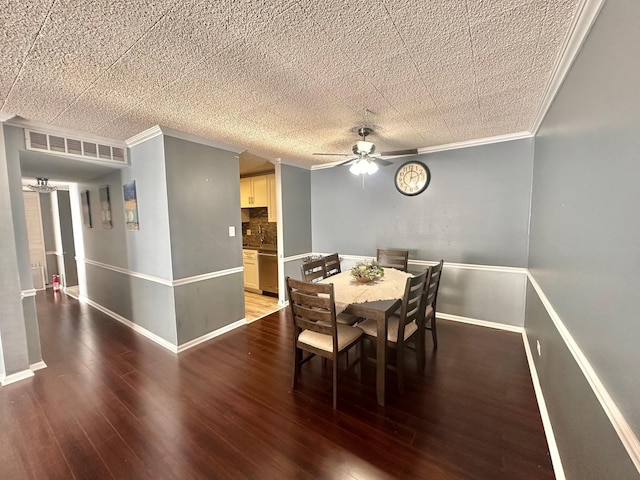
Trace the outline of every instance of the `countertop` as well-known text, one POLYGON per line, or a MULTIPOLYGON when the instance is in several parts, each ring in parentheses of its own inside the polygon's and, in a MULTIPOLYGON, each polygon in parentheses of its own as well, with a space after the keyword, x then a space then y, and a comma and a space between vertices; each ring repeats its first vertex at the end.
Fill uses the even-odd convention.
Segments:
POLYGON ((250 245, 252 244, 247 245, 243 244, 243 249, 256 250, 260 253, 277 253, 277 246, 275 245, 270 244, 256 245, 250 245))

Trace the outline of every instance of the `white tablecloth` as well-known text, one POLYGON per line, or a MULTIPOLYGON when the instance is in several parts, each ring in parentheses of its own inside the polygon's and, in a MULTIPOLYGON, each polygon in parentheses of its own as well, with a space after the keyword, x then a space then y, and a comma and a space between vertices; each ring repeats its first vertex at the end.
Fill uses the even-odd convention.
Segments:
POLYGON ((361 303, 371 301, 399 299, 403 297, 406 284, 406 279, 413 275, 391 268, 384 268, 385 276, 375 281, 367 283, 361 283, 356 280, 350 275, 350 271, 346 271, 322 280, 321 283, 333 283, 336 307, 336 313, 340 313, 346 309, 349 304, 354 303, 361 303))

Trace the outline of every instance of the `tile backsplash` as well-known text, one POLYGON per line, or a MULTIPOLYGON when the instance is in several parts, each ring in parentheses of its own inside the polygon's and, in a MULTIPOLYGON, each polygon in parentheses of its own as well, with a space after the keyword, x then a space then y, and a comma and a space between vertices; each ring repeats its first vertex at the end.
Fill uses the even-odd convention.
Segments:
POLYGON ((277 245, 277 224, 274 222, 268 222, 268 211, 266 207, 260 207, 256 208, 242 209, 249 212, 249 222, 243 221, 242 225, 243 245, 260 245, 260 229, 262 230, 263 244, 268 245, 277 245), (251 235, 247 235, 250 230, 251 235))

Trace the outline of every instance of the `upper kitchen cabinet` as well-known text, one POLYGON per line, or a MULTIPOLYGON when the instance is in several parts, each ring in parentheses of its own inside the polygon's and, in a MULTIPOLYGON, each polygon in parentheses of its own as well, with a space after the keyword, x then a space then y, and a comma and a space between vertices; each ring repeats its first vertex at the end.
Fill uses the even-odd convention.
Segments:
POLYGON ((267 207, 269 200, 267 176, 262 175, 262 176, 240 178, 241 208, 260 207, 267 207))

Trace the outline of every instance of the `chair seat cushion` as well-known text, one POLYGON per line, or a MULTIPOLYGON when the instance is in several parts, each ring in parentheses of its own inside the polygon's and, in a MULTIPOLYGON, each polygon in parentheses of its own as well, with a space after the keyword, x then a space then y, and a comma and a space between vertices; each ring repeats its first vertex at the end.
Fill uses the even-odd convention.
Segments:
MULTIPOLYGON (((331 335, 320 333, 308 330, 304 330, 298 337, 298 342, 303 343, 328 352, 333 352, 333 340, 331 335)), ((359 328, 341 324, 337 324, 338 350, 340 351, 351 344, 356 340, 363 335, 363 331, 359 328)))
MULTIPOLYGON (((398 316, 392 315, 388 321, 388 325, 387 340, 391 342, 397 343, 398 339, 399 323, 400 320, 398 316)), ((365 334, 373 337, 377 337, 377 321, 370 319, 366 319, 358 324, 358 328, 361 328, 365 334)), ((404 326, 404 338, 405 340, 419 329, 414 321, 404 326)))
POLYGON ((352 325, 356 323, 359 319, 360 318, 356 316, 351 314, 345 313, 341 313, 336 316, 336 319, 337 323, 345 325, 352 325))

